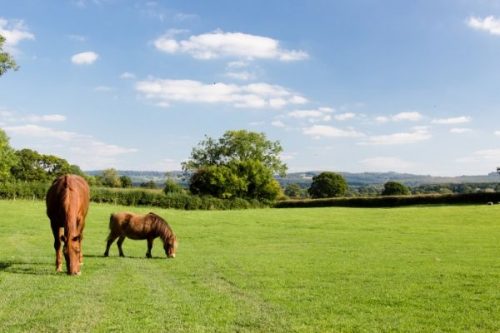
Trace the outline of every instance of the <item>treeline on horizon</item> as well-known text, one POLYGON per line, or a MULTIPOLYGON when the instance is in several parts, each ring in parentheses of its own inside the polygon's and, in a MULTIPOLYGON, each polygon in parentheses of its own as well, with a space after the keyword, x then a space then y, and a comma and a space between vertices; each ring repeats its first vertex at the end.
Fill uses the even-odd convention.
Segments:
MULTIPOLYGON (((392 173, 366 173, 360 174, 325 172, 315 172, 286 174, 287 166, 278 158, 282 150, 280 143, 267 140, 264 134, 242 130, 227 131, 219 140, 207 137, 194 148, 190 159, 183 164, 183 170, 174 172, 136 171, 118 171, 112 168, 99 171, 83 172, 79 166, 70 164, 64 159, 56 156, 41 154, 31 149, 16 150, 10 147, 6 134, 0 128, 0 199, 43 199, 50 184, 58 176, 69 173, 80 175, 85 178, 91 187, 91 201, 127 205, 146 205, 185 209, 233 209, 272 206, 278 201, 338 198, 374 198, 382 196, 406 196, 400 203, 425 202, 415 197, 424 194, 444 195, 490 193, 500 192, 500 186, 497 182, 485 183, 469 183, 425 184, 410 186, 398 181, 406 178, 415 179, 415 175, 392 173), (371 178, 378 177, 386 182, 375 184, 360 184, 359 179, 371 178)), ((371 206, 386 202, 378 199, 361 205, 371 206)), ((341 205, 356 206, 355 201, 347 201, 341 205)), ((342 201, 336 200, 335 205, 342 201)))

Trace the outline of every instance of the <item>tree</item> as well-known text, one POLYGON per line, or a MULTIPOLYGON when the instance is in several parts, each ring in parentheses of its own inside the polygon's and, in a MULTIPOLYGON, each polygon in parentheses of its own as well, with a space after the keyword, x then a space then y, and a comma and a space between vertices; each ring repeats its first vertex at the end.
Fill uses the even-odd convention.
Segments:
POLYGON ((78 166, 69 164, 66 160, 53 155, 43 155, 34 150, 28 149, 23 149, 15 152, 18 162, 11 169, 11 173, 15 179, 28 182, 42 182, 51 180, 61 175, 70 173, 82 176, 83 173, 78 166))
POLYGON ((291 183, 287 185, 284 192, 288 197, 295 198, 299 198, 303 196, 303 190, 298 183, 291 183))
POLYGON ((11 168, 17 164, 17 157, 14 150, 10 147, 9 143, 9 139, 5 132, 0 128, 0 181, 4 182, 10 178, 11 178, 11 168))
POLYGON ((217 140, 208 137, 192 150, 191 159, 183 163, 183 170, 191 175, 189 188, 192 194, 207 194, 221 198, 240 197, 250 199, 259 199, 273 200, 282 192, 279 184, 274 178, 274 174, 285 175, 287 167, 281 161, 279 155, 282 151, 282 147, 278 141, 269 141, 263 133, 257 133, 244 130, 226 131, 223 136, 217 140))
POLYGON ((174 180, 170 178, 167 178, 166 183, 165 181, 164 193, 168 195, 169 194, 179 193, 183 191, 182 187, 174 180))
POLYGON ((15 61, 11 56, 11 55, 4 51, 3 50, 3 45, 5 41, 5 39, 1 34, 0 36, 0 76, 1 76, 6 72, 11 69, 13 70, 17 70, 19 68, 18 67, 15 61))
POLYGON ((151 189, 155 189, 157 188, 157 184, 152 180, 149 180, 149 181, 141 183, 140 186, 140 187, 145 188, 151 189))
POLYGON ((393 181, 389 181, 384 184, 384 189, 381 194, 385 196, 390 195, 406 195, 410 194, 410 191, 408 187, 398 182, 393 181))
POLYGON ((123 175, 125 176, 121 176, 120 179, 121 187, 125 188, 129 188, 132 187, 132 179, 130 177, 123 175))
POLYGON ((109 169, 103 170, 101 178, 102 183, 104 186, 113 187, 121 187, 121 184, 119 176, 115 168, 111 168, 109 169))
POLYGON ((312 198, 325 198, 342 196, 347 192, 348 186, 346 181, 343 176, 339 174, 331 172, 323 172, 318 175, 313 177, 311 187, 307 190, 312 198))

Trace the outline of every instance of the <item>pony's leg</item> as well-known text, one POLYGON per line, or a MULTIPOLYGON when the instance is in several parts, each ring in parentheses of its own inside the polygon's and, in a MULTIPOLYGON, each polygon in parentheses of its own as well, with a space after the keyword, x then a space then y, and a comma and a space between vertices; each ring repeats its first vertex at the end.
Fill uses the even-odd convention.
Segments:
POLYGON ((59 228, 52 228, 54 239, 54 248, 56 252, 56 271, 58 272, 62 272, 62 259, 61 240, 61 236, 59 232, 59 228))
POLYGON ((109 256, 109 251, 110 247, 114 241, 117 237, 111 233, 108 235, 106 249, 104 255, 105 257, 109 256))
POLYGON ((148 238, 147 241, 147 250, 146 257, 148 258, 152 258, 151 252, 153 244, 153 239, 148 238))
POLYGON ((124 257, 125 256, 122 249, 122 245, 124 241, 125 237, 126 236, 120 236, 117 242, 117 244, 119 251, 119 255, 120 257, 124 257))

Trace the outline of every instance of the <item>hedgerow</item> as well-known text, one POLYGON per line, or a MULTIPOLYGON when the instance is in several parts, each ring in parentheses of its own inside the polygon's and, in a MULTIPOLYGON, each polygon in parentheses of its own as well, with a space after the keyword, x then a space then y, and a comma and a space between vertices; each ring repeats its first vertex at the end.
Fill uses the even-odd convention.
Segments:
MULTIPOLYGON (((220 199, 209 196, 197 196, 184 193, 172 193, 166 194, 160 190, 138 189, 121 189, 97 187, 91 187, 91 196, 90 201, 98 203, 109 203, 117 205, 132 206, 152 206, 164 208, 169 208, 189 210, 219 210, 256 208, 269 207, 270 202, 260 202, 257 200, 247 200, 239 198, 231 199, 220 199)), ((0 199, 17 199, 44 200, 50 184, 42 183, 30 183, 19 182, 15 183, 0 183, 0 199)))
POLYGON ((336 198, 319 199, 297 200, 288 200, 276 202, 272 207, 279 208, 294 208, 317 207, 330 207, 334 206, 343 207, 364 207, 368 208, 383 207, 393 207, 413 205, 427 205, 450 204, 477 204, 496 203, 500 202, 500 192, 494 192, 492 193, 478 193, 456 194, 434 195, 419 195, 364 197, 336 198))

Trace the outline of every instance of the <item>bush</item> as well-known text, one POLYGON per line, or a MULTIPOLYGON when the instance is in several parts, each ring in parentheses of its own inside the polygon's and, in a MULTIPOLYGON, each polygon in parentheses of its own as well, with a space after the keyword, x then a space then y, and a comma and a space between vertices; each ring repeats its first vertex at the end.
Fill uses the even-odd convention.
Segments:
POLYGON ((452 204, 485 204, 489 202, 500 202, 500 192, 488 193, 481 193, 454 194, 438 195, 421 195, 399 196, 367 197, 345 198, 337 198, 306 200, 295 200, 281 201, 274 204, 273 207, 278 208, 295 208, 318 207, 331 207, 335 206, 342 207, 364 207, 368 208, 385 207, 393 207, 413 205, 452 204))

